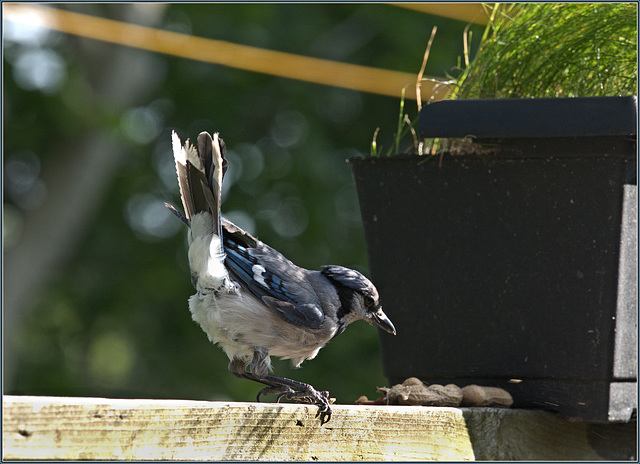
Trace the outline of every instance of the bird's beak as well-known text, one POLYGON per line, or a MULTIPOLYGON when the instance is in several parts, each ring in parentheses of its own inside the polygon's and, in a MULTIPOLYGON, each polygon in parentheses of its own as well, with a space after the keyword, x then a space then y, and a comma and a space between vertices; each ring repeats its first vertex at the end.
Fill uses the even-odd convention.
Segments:
POLYGON ((380 307, 377 311, 372 313, 373 320, 377 326, 390 333, 396 336, 396 329, 391 321, 382 310, 380 307))

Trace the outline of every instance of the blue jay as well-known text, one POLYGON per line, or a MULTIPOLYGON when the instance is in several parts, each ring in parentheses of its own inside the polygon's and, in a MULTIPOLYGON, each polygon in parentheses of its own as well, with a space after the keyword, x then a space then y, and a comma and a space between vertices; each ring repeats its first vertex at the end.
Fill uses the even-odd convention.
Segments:
POLYGON ((297 367, 305 360, 314 358, 326 343, 345 329, 348 324, 361 319, 374 324, 395 335, 395 327, 382 310, 378 293, 374 285, 359 272, 336 265, 325 266, 318 272, 298 267, 278 252, 221 216, 221 186, 227 167, 224 143, 216 132, 213 137, 205 131, 199 134, 196 148, 187 141, 184 146, 174 131, 171 137, 184 215, 167 203, 168 208, 188 226, 188 256, 192 282, 197 292, 189 298, 189 307, 192 317, 202 328, 212 343, 217 343, 230 358, 229 369, 234 375, 266 385, 258 394, 257 399, 263 394, 274 394, 292 400, 317 405, 321 424, 327 423, 331 416, 329 392, 319 392, 310 385, 271 374, 270 355, 289 360, 297 367))

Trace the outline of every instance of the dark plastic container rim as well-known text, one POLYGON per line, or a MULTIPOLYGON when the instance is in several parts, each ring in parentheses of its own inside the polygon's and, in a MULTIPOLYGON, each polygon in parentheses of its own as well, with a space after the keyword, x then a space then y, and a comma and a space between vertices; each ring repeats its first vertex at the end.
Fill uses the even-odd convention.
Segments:
POLYGON ((424 106, 420 113, 420 132, 423 137, 462 137, 473 136, 477 138, 559 137, 604 136, 635 136, 637 132, 637 96, 617 97, 540 98, 536 99, 489 99, 443 100, 424 106))

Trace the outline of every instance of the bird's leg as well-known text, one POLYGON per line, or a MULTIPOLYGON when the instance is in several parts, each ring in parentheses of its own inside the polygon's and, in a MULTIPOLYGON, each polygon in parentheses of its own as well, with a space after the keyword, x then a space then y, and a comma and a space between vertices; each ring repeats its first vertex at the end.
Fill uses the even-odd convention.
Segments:
POLYGON ((247 371, 243 377, 269 386, 262 389, 258 394, 258 402, 261 395, 266 394, 278 394, 278 400, 282 397, 299 402, 316 405, 319 408, 316 417, 320 416, 321 426, 330 420, 332 412, 330 404, 328 391, 318 391, 312 386, 308 384, 290 379, 268 374, 262 379, 247 371))
POLYGON ((329 391, 317 391, 314 387, 309 384, 269 374, 264 378, 269 382, 280 385, 283 388, 289 390, 282 393, 281 395, 288 399, 300 402, 317 405, 319 409, 316 417, 320 416, 321 425, 329 421, 331 417, 332 411, 330 406, 329 395, 329 391))
POLYGON ((254 357, 251 363, 252 369, 250 370, 263 371, 264 375, 260 376, 246 370, 246 364, 242 359, 234 358, 229 365, 229 370, 235 375, 240 378, 257 382, 267 386, 258 392, 256 399, 259 403, 260 397, 264 394, 274 394, 278 395, 278 401, 282 396, 295 393, 291 388, 285 387, 279 383, 268 382, 265 378, 269 370, 264 370, 258 367, 265 365, 264 360, 269 355, 261 351, 256 350, 254 357))
POLYGON ((312 386, 308 384, 290 379, 269 374, 262 376, 258 376, 253 373, 246 371, 245 363, 237 359, 233 359, 228 367, 232 373, 238 377, 254 381, 267 386, 257 393, 257 401, 260 401, 260 396, 266 394, 277 394, 279 399, 283 397, 287 399, 318 406, 318 412, 316 416, 320 416, 321 426, 330 420, 332 412, 330 404, 328 391, 318 391, 312 386))

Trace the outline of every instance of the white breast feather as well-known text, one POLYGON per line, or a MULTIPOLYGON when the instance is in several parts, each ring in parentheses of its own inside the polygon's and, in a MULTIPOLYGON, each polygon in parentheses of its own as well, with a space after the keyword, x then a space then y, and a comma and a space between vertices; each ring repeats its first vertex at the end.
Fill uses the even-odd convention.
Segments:
POLYGON ((329 324, 326 328, 313 331, 287 323, 251 295, 241 290, 239 295, 223 294, 218 295, 197 293, 190 298, 189 305, 192 317, 202 328, 212 342, 220 345, 230 359, 237 358, 249 362, 253 356, 254 348, 261 347, 268 348, 269 354, 284 359, 290 359, 296 368, 305 360, 314 358, 322 347, 335 335, 336 328, 329 324))

